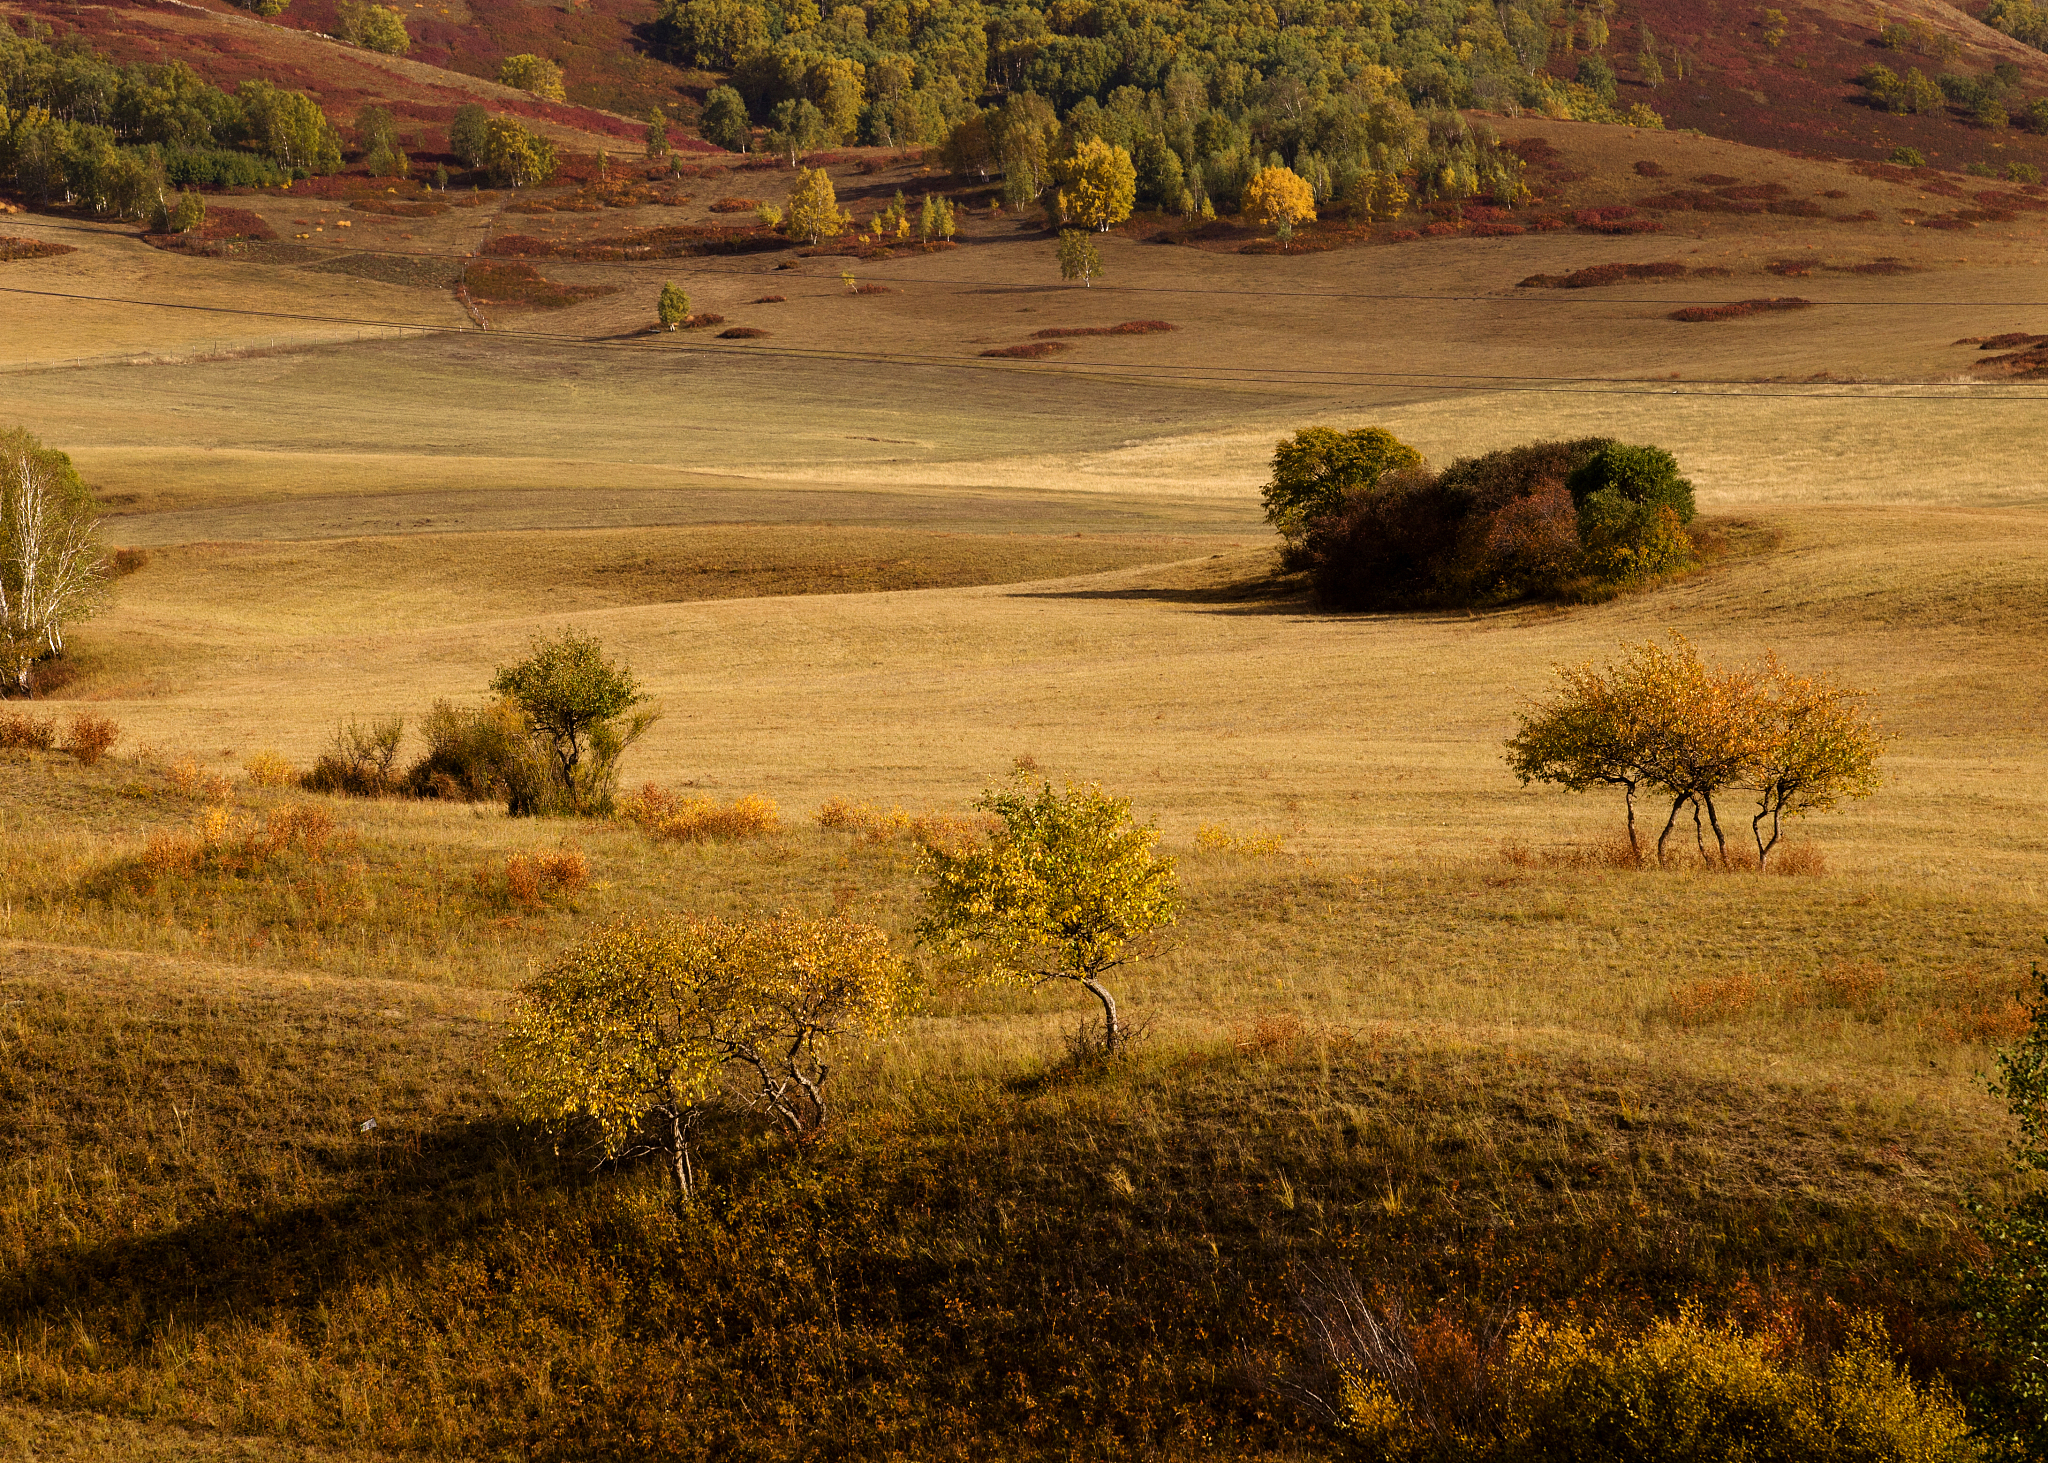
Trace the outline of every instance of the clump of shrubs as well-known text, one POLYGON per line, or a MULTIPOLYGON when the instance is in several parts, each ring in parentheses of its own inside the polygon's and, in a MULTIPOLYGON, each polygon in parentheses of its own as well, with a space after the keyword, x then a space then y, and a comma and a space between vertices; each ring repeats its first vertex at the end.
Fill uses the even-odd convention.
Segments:
POLYGON ((1480 1338, 1439 1319, 1413 1326, 1397 1308, 1376 1308, 1353 1295, 1341 1307, 1320 1296, 1310 1302, 1318 1338, 1334 1372, 1329 1408, 1340 1428, 1380 1458, 1506 1462, 1571 1458, 1800 1460, 1807 1463, 1889 1460, 1959 1463, 1982 1456, 1958 1402, 1939 1380, 1920 1388, 1893 1359, 1882 1322, 1872 1313, 1854 1319, 1845 1346, 1831 1354, 1812 1352, 1795 1319, 1778 1315, 1756 1331, 1709 1323, 1694 1310, 1631 1331, 1599 1323, 1549 1322, 1525 1313, 1495 1338, 1480 1338))
MULTIPOLYGON (((1480 606, 1526 599, 1591 600, 1687 566, 1696 555, 1687 527, 1695 515, 1693 489, 1668 451, 1601 438, 1541 442, 1456 461, 1438 472, 1382 432, 1369 428, 1373 451, 1348 454, 1343 448, 1351 434, 1323 433, 1336 441, 1315 481, 1316 493, 1290 516, 1269 488, 1269 514, 1289 537, 1286 565, 1306 571, 1318 603, 1339 611, 1480 606), (1347 469, 1361 461, 1366 466, 1346 481, 1347 469)), ((1277 467, 1307 432, 1276 454, 1277 467)))
POLYGON ((58 750, 68 753, 83 765, 94 766, 108 754, 121 735, 118 723, 102 715, 86 712, 75 714, 61 736, 55 719, 18 712, 0 712, 0 749, 39 752, 58 750))
POLYGON ((754 837, 779 829, 779 808, 770 798, 746 794, 723 806, 708 797, 680 795, 650 782, 619 805, 618 817, 642 828, 649 836, 661 841, 693 842, 754 837))
POLYGON ((301 783, 308 791, 364 797, 386 796, 399 790, 399 780, 394 769, 404 730, 404 718, 393 716, 362 723, 353 719, 336 728, 328 750, 320 755, 301 783))
POLYGON ((338 840, 334 821, 326 809, 310 804, 295 804, 273 809, 261 823, 238 815, 224 805, 207 809, 195 830, 187 835, 163 830, 153 834, 135 871, 137 881, 146 885, 165 875, 188 877, 200 872, 244 875, 254 873, 281 856, 292 853, 310 862, 321 862, 338 840))

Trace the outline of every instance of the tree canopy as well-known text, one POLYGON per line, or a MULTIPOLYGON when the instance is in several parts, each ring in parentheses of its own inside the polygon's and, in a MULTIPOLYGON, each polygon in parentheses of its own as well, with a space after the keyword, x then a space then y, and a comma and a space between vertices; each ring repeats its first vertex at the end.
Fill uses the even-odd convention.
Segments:
POLYGON ((1129 800, 1109 794, 1096 784, 1036 785, 1020 773, 1009 784, 989 790, 975 805, 996 821, 990 837, 961 848, 928 845, 923 866, 927 886, 919 939, 986 980, 1027 984, 1071 980, 1091 992, 1104 1007, 1103 1046, 1110 1054, 1119 1050, 1128 1031, 1101 976, 1150 952, 1150 936, 1176 920, 1182 901, 1174 860, 1157 855, 1158 831, 1133 820, 1129 800))
POLYGON ((1312 426, 1277 444, 1272 461, 1272 478, 1263 491, 1267 519, 1287 538, 1298 538, 1311 520, 1338 507, 1348 493, 1372 489, 1387 472, 1421 466, 1421 454, 1382 428, 1368 427, 1347 432, 1312 426))
POLYGON ((97 504, 64 453, 45 447, 23 428, 0 432, 0 663, 18 691, 30 691, 35 662, 62 651, 64 625, 92 615, 105 598, 107 579, 105 555, 98 537, 97 504))

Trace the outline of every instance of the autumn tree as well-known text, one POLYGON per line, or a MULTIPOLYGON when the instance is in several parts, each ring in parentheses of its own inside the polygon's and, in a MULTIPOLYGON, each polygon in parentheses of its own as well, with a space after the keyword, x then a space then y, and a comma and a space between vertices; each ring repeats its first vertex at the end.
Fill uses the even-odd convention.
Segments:
POLYGON ((63 651, 65 623, 89 617, 104 601, 108 578, 106 558, 99 539, 96 504, 64 453, 44 447, 24 429, 0 431, 0 664, 18 692, 30 693, 35 662, 63 651))
POLYGON ((1134 822, 1128 799, 1112 796, 1096 784, 1034 787, 1022 772, 1005 785, 990 790, 974 804, 996 820, 989 838, 955 848, 934 844, 923 855, 924 911, 917 928, 919 939, 950 961, 986 980, 1031 985, 1060 980, 1075 982, 1096 997, 1103 1007, 1103 1050, 1113 1056, 1129 1034, 1103 976, 1153 952, 1157 933, 1177 919, 1182 900, 1174 861, 1156 854, 1157 830, 1134 822))
POLYGON ((667 129, 667 122, 662 109, 658 105, 651 110, 645 137, 645 157, 651 161, 657 161, 669 157, 671 150, 667 129))
POLYGON ((398 135, 396 121, 388 109, 367 105, 358 110, 355 120, 356 141, 363 152, 366 169, 373 176, 402 177, 409 171, 409 160, 398 135))
POLYGON ((783 224, 789 236, 806 238, 814 246, 823 238, 840 236, 846 226, 846 219, 839 209, 833 184, 826 170, 821 169, 800 169, 797 180, 789 194, 783 224))
POLYGON ((1053 164, 1050 172, 1058 186, 1057 205, 1062 216, 1085 228, 1103 232, 1130 217, 1136 198, 1136 171, 1130 155, 1125 149, 1096 136, 1081 144, 1072 155, 1053 164))
POLYGON ((1701 858, 1725 863, 1729 855, 1717 801, 1730 790, 1749 790, 1759 801, 1752 825, 1762 869, 1787 817, 1830 809, 1843 798, 1866 796, 1877 787, 1875 763, 1882 744, 1855 691, 1790 673, 1771 655, 1760 668, 1710 668, 1687 638, 1673 631, 1669 647, 1648 640, 1607 668, 1560 668, 1557 692, 1519 713, 1517 732, 1506 742, 1508 764, 1524 784, 1545 781, 1578 792, 1600 784, 1619 788, 1624 794, 1631 848, 1641 860, 1635 813, 1637 793, 1649 789, 1671 800, 1655 849, 1661 864, 1680 815, 1690 808, 1701 858), (1707 853, 1706 830, 1716 837, 1715 853, 1707 853))
POLYGON ((500 184, 514 188, 538 185, 552 176, 557 164, 554 147, 549 141, 512 118, 496 117, 485 124, 480 165, 500 184))
POLYGON ((1833 810, 1843 799, 1869 796, 1880 785, 1877 764, 1885 740, 1867 710, 1867 693, 1845 688, 1823 677, 1802 677, 1785 668, 1774 654, 1767 654, 1759 677, 1752 724, 1753 752, 1742 783, 1757 796, 1757 811, 1751 820, 1760 870, 1779 840, 1784 818, 1833 810))
POLYGON ((672 281, 664 283, 658 302, 658 317, 660 322, 672 332, 691 317, 690 298, 683 289, 672 281))
POLYGON ((449 149, 466 167, 475 168, 483 165, 489 144, 489 115, 479 103, 464 103, 456 108, 449 128, 449 149))
POLYGON ((535 638, 528 658, 497 670, 490 689, 518 706, 549 770, 551 786, 524 808, 521 788, 511 794, 514 814, 546 811, 549 803, 580 814, 608 812, 616 789, 619 761, 624 751, 653 725, 660 713, 649 706, 630 669, 607 658, 595 637, 569 629, 553 639, 535 638))
POLYGON ((814 1137, 828 1119, 827 1085, 835 1049, 885 1030, 907 1005, 909 973, 881 930, 843 918, 812 919, 786 914, 768 920, 679 919, 613 926, 566 953, 525 988, 500 1054, 525 1112, 549 1123, 588 1121, 608 1157, 660 1154, 680 1203, 690 1203, 699 1189, 694 1140, 704 1118, 720 1105, 763 1114, 800 1143, 814 1137))
POLYGON ((532 53, 523 53, 508 57, 501 63, 497 79, 500 84, 528 92, 545 100, 566 101, 566 92, 562 70, 555 62, 532 53))
POLYGON ((1071 230, 1062 230, 1059 236, 1058 261, 1063 280, 1079 279, 1085 287, 1090 287, 1093 278, 1103 273, 1099 252, 1094 241, 1086 232, 1071 230))
POLYGON ((281 90, 259 80, 249 80, 237 87, 236 99, 242 105, 250 138, 265 152, 284 167, 302 176, 323 175, 338 171, 342 162, 339 137, 317 103, 303 93, 281 90))
POLYGON ((1272 478, 1263 491, 1267 519, 1286 539, 1298 539, 1310 521, 1339 507, 1348 493, 1373 488, 1387 472, 1422 466, 1421 454, 1382 428, 1364 428, 1348 432, 1312 426, 1277 444, 1272 461, 1272 478))
POLYGON ((1314 194, 1309 184, 1287 167, 1267 167, 1259 172, 1244 189, 1243 214, 1255 227, 1292 229, 1295 224, 1315 221, 1314 194))

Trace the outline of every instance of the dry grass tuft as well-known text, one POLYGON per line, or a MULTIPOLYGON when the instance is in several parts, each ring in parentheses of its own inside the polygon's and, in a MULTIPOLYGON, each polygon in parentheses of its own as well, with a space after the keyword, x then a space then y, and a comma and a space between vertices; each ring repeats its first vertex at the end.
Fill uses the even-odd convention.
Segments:
POLYGON ((837 796, 820 807, 814 817, 819 826, 829 830, 854 833, 866 843, 880 845, 905 837, 918 846, 958 850, 985 836, 994 825, 988 816, 939 813, 914 814, 896 805, 885 810, 837 796))
POLYGON ((1697 1026, 1734 1020, 1746 1014, 1756 1005, 1763 993, 1763 985, 1756 977, 1745 972, 1723 977, 1712 977, 1683 984, 1673 989, 1671 996, 1672 1012, 1680 1025, 1697 1026))
POLYGON ((1179 326, 1163 320, 1134 320, 1106 326, 1076 327, 1056 327, 1038 330, 1032 334, 1035 340, 1047 340, 1074 337, 1126 335, 1136 335, 1178 331, 1179 326))
POLYGON ((1254 833, 1238 834, 1221 824, 1203 824, 1197 829, 1196 846, 1205 852, 1234 854, 1258 857, 1272 857, 1284 854, 1283 837, 1278 834, 1254 833))
POLYGON ((778 806, 765 796, 745 795, 722 807, 711 798, 679 795, 650 782, 620 805, 618 817, 640 827, 651 837, 661 841, 694 842, 751 838, 779 830, 778 806))
POLYGON ((579 848, 566 848, 551 850, 536 850, 508 855, 501 867, 488 863, 478 869, 474 879, 479 892, 497 903, 519 906, 530 911, 539 911, 550 897, 566 899, 588 886, 591 871, 587 857, 579 848))

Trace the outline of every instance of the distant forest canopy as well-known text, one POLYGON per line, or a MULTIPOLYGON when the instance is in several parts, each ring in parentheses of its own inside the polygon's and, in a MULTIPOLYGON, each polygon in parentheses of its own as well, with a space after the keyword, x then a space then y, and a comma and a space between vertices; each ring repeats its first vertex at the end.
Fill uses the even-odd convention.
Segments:
MULTIPOLYGON (((1371 0, 1273 5, 1261 0, 1069 0, 988 5, 969 0, 886 0, 868 7, 840 3, 826 15, 815 0, 665 0, 657 41, 677 62, 725 73, 754 120, 769 123, 783 103, 807 102, 818 109, 828 142, 899 146, 947 142, 992 102, 1029 93, 1065 119, 1069 145, 1097 135, 1126 148, 1140 164, 1141 197, 1173 207, 1170 171, 1233 211, 1244 182, 1276 156, 1311 182, 1320 201, 1344 197, 1359 173, 1413 175, 1425 196, 1518 198, 1520 165, 1455 119, 1455 107, 1658 126, 1647 107, 1617 113, 1614 68, 1603 56, 1614 0, 1519 0, 1480 6, 1461 0, 1371 0)), ((1002 156, 980 162, 1009 171, 1002 156)))

